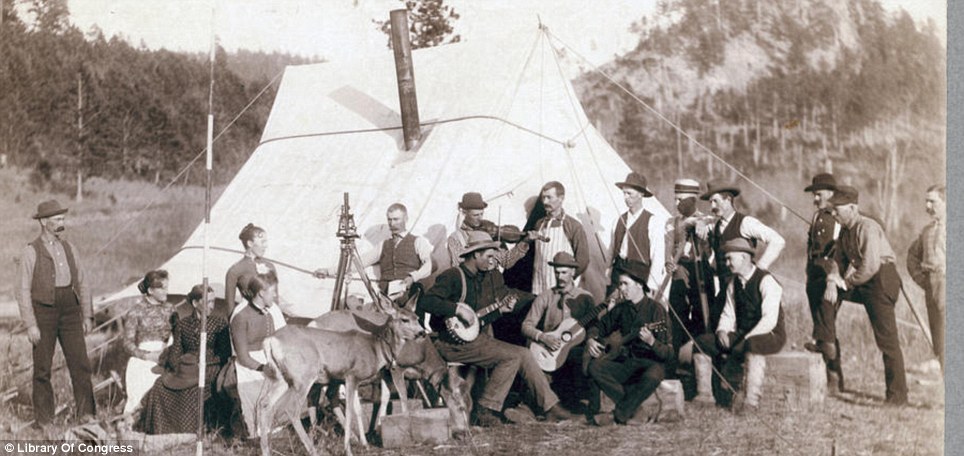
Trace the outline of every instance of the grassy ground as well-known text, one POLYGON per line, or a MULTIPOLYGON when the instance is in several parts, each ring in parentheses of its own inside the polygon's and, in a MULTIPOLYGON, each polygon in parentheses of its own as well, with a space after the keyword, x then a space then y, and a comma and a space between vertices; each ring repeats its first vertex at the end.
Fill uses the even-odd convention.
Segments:
MULTIPOLYGON (((882 397, 884 388, 882 363, 863 307, 845 302, 838 320, 848 386, 864 394, 828 399, 824 405, 813 410, 789 410, 778 404, 770 404, 756 417, 736 417, 723 410, 689 410, 683 423, 659 423, 599 430, 575 423, 556 425, 540 424, 520 425, 491 430, 474 429, 470 442, 435 447, 427 446, 397 450, 365 449, 356 446, 356 454, 582 454, 841 454, 941 454, 943 450, 943 386, 937 373, 918 373, 913 369, 932 358, 905 301, 901 298, 897 311, 913 406, 899 409, 882 408, 868 396, 882 397)), ((0 256, 9 267, 0 268, 0 304, 12 301, 16 273, 10 261, 39 230, 30 218, 38 202, 53 196, 72 207, 67 221, 71 240, 75 241, 91 270, 94 295, 106 293, 128 283, 171 256, 202 217, 203 189, 177 186, 162 194, 157 186, 143 183, 90 181, 84 203, 74 204, 66 196, 32 190, 23 173, 0 169, 0 209, 9 222, 0 225, 0 234, 9 241, 0 244, 0 256), (114 236, 128 221, 138 228, 114 236), (134 220, 140 209, 157 197, 153 206, 134 220)), ((786 288, 784 306, 789 336, 787 349, 799 349, 809 338, 811 324, 802 285, 802 247, 805 230, 790 216, 776 225, 789 243, 774 271, 786 288)), ((12 320, 0 321, 0 393, 14 387, 29 392, 29 374, 17 372, 29 365, 29 345, 22 334, 11 334, 12 320)), ((13 435, 30 417, 29 393, 0 406, 0 437, 13 435)), ((222 440, 211 435, 205 445, 211 455, 259 455, 257 446, 222 440)), ((285 432, 274 439, 274 449, 281 454, 305 454, 293 432, 285 432)), ((340 455, 340 438, 332 431, 317 430, 313 433, 318 445, 340 455)), ((59 400, 69 401, 69 386, 64 372, 53 376, 59 400)), ((923 313, 922 294, 907 280, 907 289, 923 313)), ((27 428, 15 436, 26 439, 42 437, 27 428)), ((100 418, 107 418, 111 409, 101 404, 100 418)), ((187 447, 174 450, 175 455, 193 450, 187 447)), ((109 400, 107 392, 100 399, 109 400)))

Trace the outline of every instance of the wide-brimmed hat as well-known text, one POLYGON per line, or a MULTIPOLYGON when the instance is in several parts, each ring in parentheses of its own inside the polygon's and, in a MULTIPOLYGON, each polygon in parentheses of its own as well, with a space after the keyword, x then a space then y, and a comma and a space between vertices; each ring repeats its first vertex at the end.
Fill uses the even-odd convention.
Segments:
POLYGON ((723 253, 738 252, 742 252, 750 254, 751 256, 755 254, 755 250, 748 239, 738 237, 729 240, 725 242, 722 248, 723 253))
POLYGON ((168 372, 161 376, 161 380, 162 384, 169 389, 176 390, 183 390, 198 385, 199 369, 197 356, 191 352, 181 355, 176 366, 175 372, 168 372))
POLYGON ((835 188, 834 195, 829 199, 829 203, 836 206, 851 204, 858 204, 859 194, 855 188, 851 186, 840 186, 835 188))
POLYGON ((718 182, 708 182, 707 191, 700 196, 700 200, 709 200, 715 193, 730 193, 734 197, 739 195, 742 190, 734 184, 726 184, 718 182))
POLYGON ((690 194, 699 195, 700 191, 700 184, 697 180, 684 178, 675 181, 674 186, 674 193, 679 194, 690 194))
POLYGON ((32 219, 41 219, 56 216, 68 212, 67 208, 61 206, 57 200, 50 199, 52 200, 45 201, 39 204, 37 208, 37 212, 33 215, 32 219))
POLYGON ((617 182, 615 185, 620 188, 627 187, 633 188, 641 192, 646 196, 653 196, 653 192, 648 189, 646 179, 645 177, 635 172, 630 172, 627 176, 624 182, 617 182))
POLYGON ((628 275, 636 281, 648 289, 647 284, 650 272, 650 266, 644 263, 636 261, 628 261, 622 263, 618 268, 618 274, 624 274, 628 275))
POLYGON ((552 260, 548 262, 548 265, 555 267, 567 267, 576 268, 580 267, 573 255, 567 252, 557 252, 554 256, 552 260))
POLYGON ((812 183, 803 190, 806 192, 811 192, 819 190, 835 190, 836 186, 835 179, 832 174, 826 173, 816 174, 812 179, 812 183))
POLYGON ((480 231, 470 231, 468 234, 468 242, 460 254, 460 256, 465 256, 476 251, 481 250, 500 247, 501 243, 493 240, 491 236, 488 233, 480 231))
POLYGON ((459 208, 466 210, 479 210, 487 208, 487 203, 485 203, 480 193, 474 192, 469 192, 464 194, 463 194, 461 202, 459 204, 459 208))

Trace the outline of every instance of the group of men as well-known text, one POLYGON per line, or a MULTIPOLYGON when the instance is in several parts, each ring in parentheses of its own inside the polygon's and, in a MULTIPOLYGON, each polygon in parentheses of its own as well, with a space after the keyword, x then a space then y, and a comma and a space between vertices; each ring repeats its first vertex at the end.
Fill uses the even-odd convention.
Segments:
MULTIPOLYGON (((627 423, 663 379, 691 365, 695 382, 694 404, 723 404, 750 411, 759 405, 767 355, 781 350, 786 339, 782 310, 782 285, 768 270, 785 246, 784 238, 761 221, 736 209, 739 187, 710 182, 705 190, 694 179, 679 179, 674 186, 677 214, 670 218, 644 209, 644 199, 654 197, 644 177, 634 172, 618 183, 628 209, 615 222, 606 268, 610 272, 606 300, 599 305, 578 281, 590 265, 589 243, 580 221, 564 211, 565 187, 557 181, 544 184, 539 196, 546 215, 530 224, 527 231, 506 230, 482 218, 487 204, 479 193, 467 192, 458 204, 461 222, 446 242, 451 267, 442 271, 418 301, 418 309, 431 315, 436 347, 444 360, 487 368, 489 374, 473 411, 474 422, 485 427, 511 422, 503 408, 516 376, 520 374, 541 417, 555 421, 572 419, 553 387, 568 380, 583 378, 588 406, 584 410, 591 424, 627 423), (571 349, 553 376, 544 372, 529 349, 494 338, 489 322, 518 309, 527 309, 520 331, 531 344, 539 344, 552 354, 571 349), (531 290, 509 289, 502 272, 532 254, 531 290), (448 329, 451 319, 484 327, 475 340, 461 340, 448 329), (585 325, 585 344, 578 331, 560 333, 555 330, 572 318, 585 325), (612 414, 600 414, 600 392, 616 403, 612 414), (711 215, 698 209, 697 199, 710 202, 711 215)), ((835 328, 836 312, 843 299, 865 305, 884 362, 887 404, 906 404, 907 389, 894 309, 901 285, 894 253, 879 222, 860 213, 858 192, 853 187, 838 185, 831 174, 818 174, 804 190, 811 193, 817 208, 810 225, 807 247, 806 289, 813 319, 813 340, 805 348, 823 354, 831 387, 843 388, 840 348, 835 328)), ((83 280, 83 266, 74 247, 62 238, 67 210, 54 201, 41 202, 34 217, 40 223, 41 235, 24 249, 20 263, 19 308, 34 350, 33 394, 36 420, 43 425, 53 419, 53 392, 49 384, 54 343, 61 341, 75 394, 77 416, 94 414, 90 364, 82 336, 91 326, 90 294, 83 280)), ((945 243, 945 188, 936 185, 927 190, 926 207, 933 219, 910 249, 907 266, 915 282, 925 289, 935 353, 943 366, 945 243)), ((406 207, 397 203, 388 208, 387 219, 392 236, 364 256, 366 265, 379 265, 382 292, 394 281, 405 292, 432 274, 431 243, 408 232, 406 207)))

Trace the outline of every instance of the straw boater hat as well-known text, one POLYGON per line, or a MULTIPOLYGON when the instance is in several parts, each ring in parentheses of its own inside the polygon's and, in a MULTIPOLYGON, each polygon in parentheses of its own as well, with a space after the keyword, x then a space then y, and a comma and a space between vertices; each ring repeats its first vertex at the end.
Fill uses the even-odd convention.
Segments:
POLYGON ((487 205, 482 198, 481 194, 476 192, 470 192, 463 194, 461 202, 459 204, 459 208, 466 210, 478 210, 485 209, 487 205))
POLYGON ((851 204, 858 204, 859 195, 857 190, 851 186, 840 186, 835 188, 834 195, 830 198, 829 203, 836 206, 851 204))
POLYGON ((812 183, 803 190, 806 192, 811 192, 819 190, 835 190, 836 186, 835 180, 832 174, 826 173, 816 174, 812 179, 812 183))
POLYGON ((755 254, 755 250, 747 239, 740 237, 728 240, 723 246, 722 249, 723 253, 738 252, 742 252, 750 254, 751 256, 755 254))
POLYGON ((700 200, 709 200, 715 193, 730 193, 734 197, 738 196, 741 192, 740 188, 733 184, 725 184, 718 182, 709 182, 708 185, 707 191, 700 196, 700 200))
POLYGON ((688 194, 699 195, 700 191, 700 184, 697 180, 684 178, 675 181, 674 186, 674 194, 688 194))
POLYGON ((627 176, 624 182, 617 182, 616 186, 621 189, 624 187, 628 187, 636 189, 648 197, 653 196, 653 192, 647 187, 647 183, 645 177, 635 172, 630 172, 627 176))
POLYGON ((168 372, 161 376, 161 380, 162 384, 169 389, 176 390, 183 390, 193 386, 197 386, 199 374, 198 359, 196 355, 192 353, 186 353, 181 356, 178 361, 175 372, 168 372))
POLYGON ((55 216, 68 212, 68 209, 61 206, 57 200, 49 200, 43 202, 38 205, 36 214, 34 214, 32 218, 37 220, 55 216))
POLYGON ((462 251, 460 256, 465 256, 479 250, 495 248, 500 248, 501 243, 497 241, 493 241, 492 237, 487 233, 480 231, 472 231, 468 233, 468 243, 462 251))

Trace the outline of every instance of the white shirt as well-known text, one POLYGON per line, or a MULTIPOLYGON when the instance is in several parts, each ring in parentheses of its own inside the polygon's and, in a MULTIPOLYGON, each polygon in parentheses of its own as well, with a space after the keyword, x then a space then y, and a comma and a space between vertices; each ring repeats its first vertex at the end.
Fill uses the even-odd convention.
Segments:
MULTIPOLYGON (((765 250, 755 262, 758 267, 768 270, 772 263, 777 259, 785 244, 784 238, 777 232, 754 217, 748 215, 744 215, 739 232, 740 236, 749 239, 754 239, 758 241, 763 241, 766 245, 765 250)), ((736 212, 734 211, 729 217, 721 218, 720 229, 720 234, 724 231, 732 219, 736 212)), ((715 260, 711 255, 711 263, 715 260)))
MULTIPOLYGON (((431 257, 433 248, 427 239, 421 236, 416 236, 414 246, 421 263, 420 267, 409 274, 413 281, 417 281, 427 277, 432 273, 432 262, 431 257)), ((377 264, 381 257, 384 241, 376 244, 373 249, 366 252, 362 257, 362 263, 366 268, 377 264)), ((407 231, 400 233, 400 240, 410 233, 407 231)))
MULTIPOLYGON (((771 332, 777 324, 782 296, 782 287, 771 274, 769 274, 760 281, 760 290, 762 298, 761 311, 762 315, 760 321, 747 333, 746 338, 764 334, 771 332)), ((725 305, 716 331, 736 332, 736 323, 734 289, 733 281, 727 287, 725 299, 725 305)), ((735 275, 732 280, 740 280, 744 287, 747 280, 751 277, 757 268, 753 267, 747 276, 735 275)))
MULTIPOLYGON (((647 285, 653 294, 658 290, 665 276, 665 263, 666 259, 665 238, 666 226, 669 219, 661 214, 652 213, 648 223, 649 243, 649 257, 652 263, 647 285)), ((625 259, 628 255, 630 242, 635 244, 629 234, 632 227, 645 209, 641 208, 634 214, 628 210, 624 237, 621 244, 618 256, 625 259)), ((661 300, 669 300, 669 285, 664 290, 661 300)), ((622 222, 620 216, 614 224, 613 232, 622 222)))

